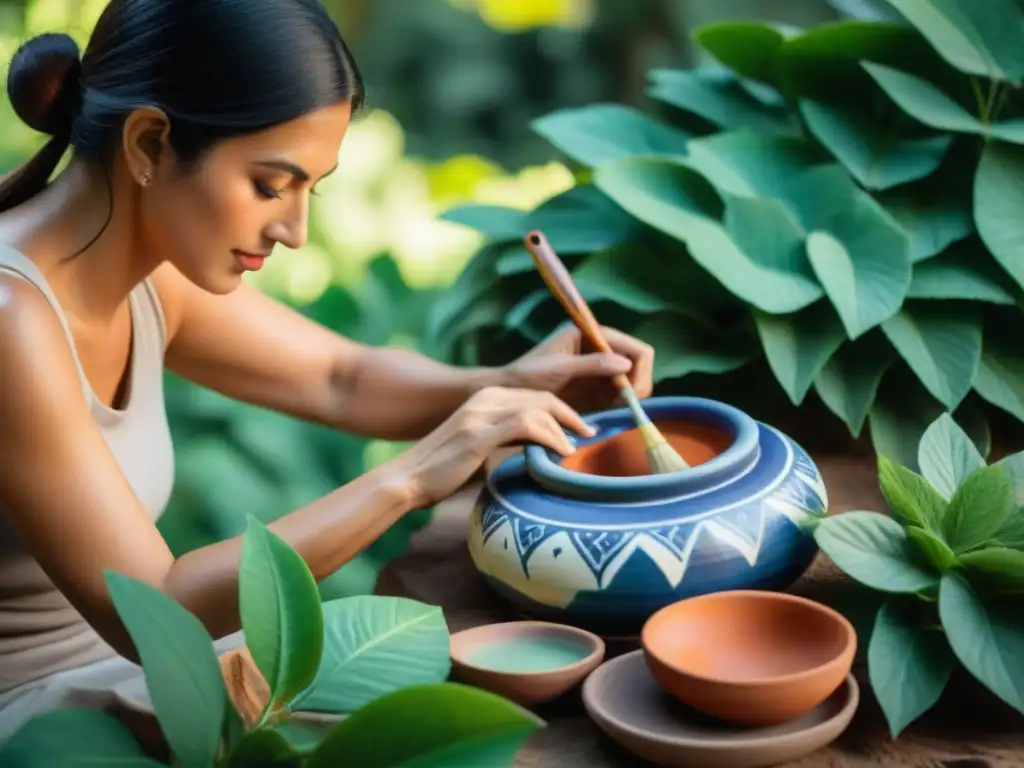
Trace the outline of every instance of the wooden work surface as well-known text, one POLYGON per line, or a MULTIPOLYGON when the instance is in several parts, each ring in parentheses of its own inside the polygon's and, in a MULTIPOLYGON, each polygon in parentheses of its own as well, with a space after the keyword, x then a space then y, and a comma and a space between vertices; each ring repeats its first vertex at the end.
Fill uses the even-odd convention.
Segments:
MULTIPOLYGON (((939 704, 892 742, 867 681, 865 670, 859 664, 854 668, 861 686, 861 705, 845 735, 828 747, 798 761, 787 763, 784 768, 858 768, 865 766, 932 768, 1024 768, 1024 718, 976 684, 966 673, 958 671, 939 704)), ((477 481, 438 507, 431 523, 415 535, 407 553, 384 568, 377 590, 380 594, 404 596, 442 607, 451 632, 478 625, 521 618, 484 585, 472 565, 465 542, 468 516, 481 487, 477 481)), ((622 768, 645 765, 608 739, 586 715, 577 689, 558 701, 538 707, 535 712, 547 721, 547 727, 531 736, 515 762, 519 768, 622 768)), ((828 489, 831 514, 857 509, 885 510, 871 460, 817 456, 828 489)), ((831 604, 850 590, 851 582, 820 553, 810 570, 790 591, 831 604)), ((633 648, 608 645, 608 657, 633 648)))

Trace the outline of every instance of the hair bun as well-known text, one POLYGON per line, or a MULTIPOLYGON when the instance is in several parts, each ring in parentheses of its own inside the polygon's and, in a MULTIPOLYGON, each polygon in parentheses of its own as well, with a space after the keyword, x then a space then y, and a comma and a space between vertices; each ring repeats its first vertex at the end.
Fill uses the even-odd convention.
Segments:
POLYGON ((7 86, 9 98, 16 113, 28 126, 45 134, 56 135, 69 131, 80 104, 81 96, 80 76, 81 72, 80 52, 77 43, 69 35, 48 33, 30 39, 16 51, 10 63, 7 86))

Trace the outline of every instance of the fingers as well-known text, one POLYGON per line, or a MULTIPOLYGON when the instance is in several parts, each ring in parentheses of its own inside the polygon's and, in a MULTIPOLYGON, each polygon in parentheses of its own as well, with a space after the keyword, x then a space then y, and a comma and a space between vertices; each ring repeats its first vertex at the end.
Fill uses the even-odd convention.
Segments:
POLYGON ((498 427, 502 442, 528 442, 542 445, 564 456, 572 455, 576 448, 551 413, 538 409, 532 409, 512 415, 498 427))
POLYGON ((611 376, 617 374, 629 373, 634 366, 632 360, 617 354, 610 354, 595 353, 583 355, 565 355, 552 363, 561 371, 574 378, 585 376, 611 376))
POLYGON ((613 328, 603 327, 603 331, 614 352, 627 358, 632 361, 632 368, 628 376, 639 397, 646 397, 650 395, 653 389, 653 368, 655 352, 651 345, 613 328))

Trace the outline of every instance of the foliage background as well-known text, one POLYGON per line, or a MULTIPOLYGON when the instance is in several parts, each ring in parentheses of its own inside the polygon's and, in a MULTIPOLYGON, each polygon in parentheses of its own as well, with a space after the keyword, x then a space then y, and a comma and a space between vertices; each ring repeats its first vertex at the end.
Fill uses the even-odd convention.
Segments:
MULTIPOLYGON (((809 26, 838 18, 837 6, 870 6, 853 0, 503 0, 325 0, 358 57, 369 84, 370 110, 350 131, 339 159, 341 168, 312 203, 309 244, 294 252, 281 251, 253 281, 263 290, 343 334, 371 344, 402 344, 440 355, 434 340, 425 335, 427 313, 435 296, 452 282, 482 242, 480 234, 437 217, 455 204, 475 202, 527 209, 573 185, 574 176, 551 145, 530 129, 530 121, 553 110, 604 101, 639 104, 643 101, 647 70, 655 66, 686 67, 703 62, 704 55, 690 39, 694 28, 719 19, 769 19, 776 23, 809 26)), ((242 532, 247 512, 267 522, 326 493, 401 450, 403 445, 352 438, 228 400, 168 375, 168 409, 176 444, 176 492, 160 527, 175 553, 242 532)), ((83 45, 106 0, 0 0, 0 60, 4 65, 25 37, 54 29, 71 32, 83 45)), ((382 564, 402 551, 410 532, 429 518, 429 510, 412 515, 320 587, 327 596, 369 593, 382 564)), ((41 138, 19 122, 6 99, 0 100, 0 172, 8 172, 41 144, 41 138)))

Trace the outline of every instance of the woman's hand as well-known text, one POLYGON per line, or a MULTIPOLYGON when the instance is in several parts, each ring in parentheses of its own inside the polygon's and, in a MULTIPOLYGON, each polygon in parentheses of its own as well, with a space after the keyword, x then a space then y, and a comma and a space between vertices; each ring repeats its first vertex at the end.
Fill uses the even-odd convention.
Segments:
POLYGON ((590 437, 595 433, 574 409, 549 392, 489 387, 477 392, 435 430, 394 460, 410 487, 414 508, 433 505, 453 494, 471 478, 496 449, 525 442, 537 443, 566 456, 574 453, 575 447, 565 433, 565 428, 590 437))
POLYGON ((570 324, 506 367, 507 379, 511 386, 551 392, 580 412, 603 409, 622 401, 610 378, 617 373, 626 373, 640 399, 649 396, 652 390, 654 351, 649 344, 612 328, 602 327, 603 332, 614 354, 584 353, 582 336, 578 328, 570 324))

